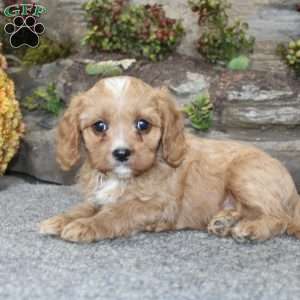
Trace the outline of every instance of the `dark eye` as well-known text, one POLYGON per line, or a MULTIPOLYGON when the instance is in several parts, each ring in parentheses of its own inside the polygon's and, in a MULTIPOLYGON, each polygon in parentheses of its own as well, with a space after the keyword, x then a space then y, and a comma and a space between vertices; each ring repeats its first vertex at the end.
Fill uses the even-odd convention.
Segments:
POLYGON ((137 120, 136 123, 136 129, 139 131, 147 131, 150 127, 150 123, 147 121, 143 119, 139 119, 141 120, 137 120))
POLYGON ((93 127, 95 131, 100 133, 104 132, 108 130, 108 124, 103 121, 99 121, 95 123, 94 122, 93 127))

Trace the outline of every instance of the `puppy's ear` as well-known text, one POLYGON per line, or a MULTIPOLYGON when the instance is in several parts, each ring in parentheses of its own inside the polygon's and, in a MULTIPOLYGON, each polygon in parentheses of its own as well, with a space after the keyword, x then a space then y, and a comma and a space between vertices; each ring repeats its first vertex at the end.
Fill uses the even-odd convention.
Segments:
POLYGON ((57 130, 56 143, 56 159, 60 166, 64 170, 69 170, 79 161, 80 157, 80 140, 79 115, 81 104, 82 99, 80 96, 73 98, 68 109, 65 112, 62 118, 59 123, 57 130))
POLYGON ((185 142, 184 127, 184 121, 181 112, 177 109, 176 104, 167 88, 162 87, 158 92, 158 96, 157 97, 159 105, 159 109, 161 113, 161 117, 163 126, 162 145, 163 157, 168 164, 174 167, 178 166, 181 162, 184 156, 186 146, 185 142))

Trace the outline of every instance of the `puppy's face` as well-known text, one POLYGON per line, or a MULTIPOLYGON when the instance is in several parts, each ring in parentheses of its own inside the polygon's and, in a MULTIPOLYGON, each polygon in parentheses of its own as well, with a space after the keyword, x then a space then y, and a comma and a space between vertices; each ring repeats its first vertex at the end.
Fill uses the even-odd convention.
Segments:
POLYGON ((93 167, 104 173, 112 172, 121 177, 128 177, 139 173, 153 166, 162 132, 161 120, 157 105, 153 99, 153 93, 152 89, 145 85, 136 82, 126 77, 117 77, 101 81, 97 87, 86 93, 86 104, 84 109, 79 116, 80 122, 80 126, 85 144, 93 167))
POLYGON ((183 127, 181 118, 168 94, 164 91, 154 89, 141 81, 131 77, 115 77, 101 80, 90 90, 73 100, 60 125, 58 133, 58 161, 66 170, 77 161, 79 157, 78 149, 80 136, 84 143, 87 154, 93 167, 103 173, 112 173, 121 178, 126 178, 140 174, 153 166, 157 157, 161 145, 164 158, 175 165, 179 162, 183 153, 183 127), (171 154, 171 142, 175 148, 178 141, 182 143, 171 154))

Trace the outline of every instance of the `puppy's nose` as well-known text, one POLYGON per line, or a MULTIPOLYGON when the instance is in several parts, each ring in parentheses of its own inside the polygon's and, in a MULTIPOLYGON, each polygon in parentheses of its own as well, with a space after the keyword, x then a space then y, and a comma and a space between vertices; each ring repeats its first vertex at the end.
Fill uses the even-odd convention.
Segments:
POLYGON ((131 153, 131 151, 129 149, 125 148, 119 148, 115 150, 112 153, 115 159, 118 161, 122 162, 127 161, 131 153))

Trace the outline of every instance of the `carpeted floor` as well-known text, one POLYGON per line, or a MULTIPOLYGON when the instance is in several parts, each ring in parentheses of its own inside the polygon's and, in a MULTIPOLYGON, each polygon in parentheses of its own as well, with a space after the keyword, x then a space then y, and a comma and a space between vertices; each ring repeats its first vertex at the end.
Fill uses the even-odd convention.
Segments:
POLYGON ((10 300, 79 299, 149 300, 208 299, 222 300, 249 299, 300 299, 300 241, 287 237, 279 238, 262 244, 240 245, 229 239, 221 239, 210 236, 205 233, 188 231, 158 234, 140 234, 132 238, 100 242, 88 245, 81 245, 69 243, 54 238, 39 236, 35 226, 39 221, 63 210, 79 200, 75 190, 69 187, 63 187, 40 184, 31 184, 12 178, 0 178, 0 299, 10 300))

